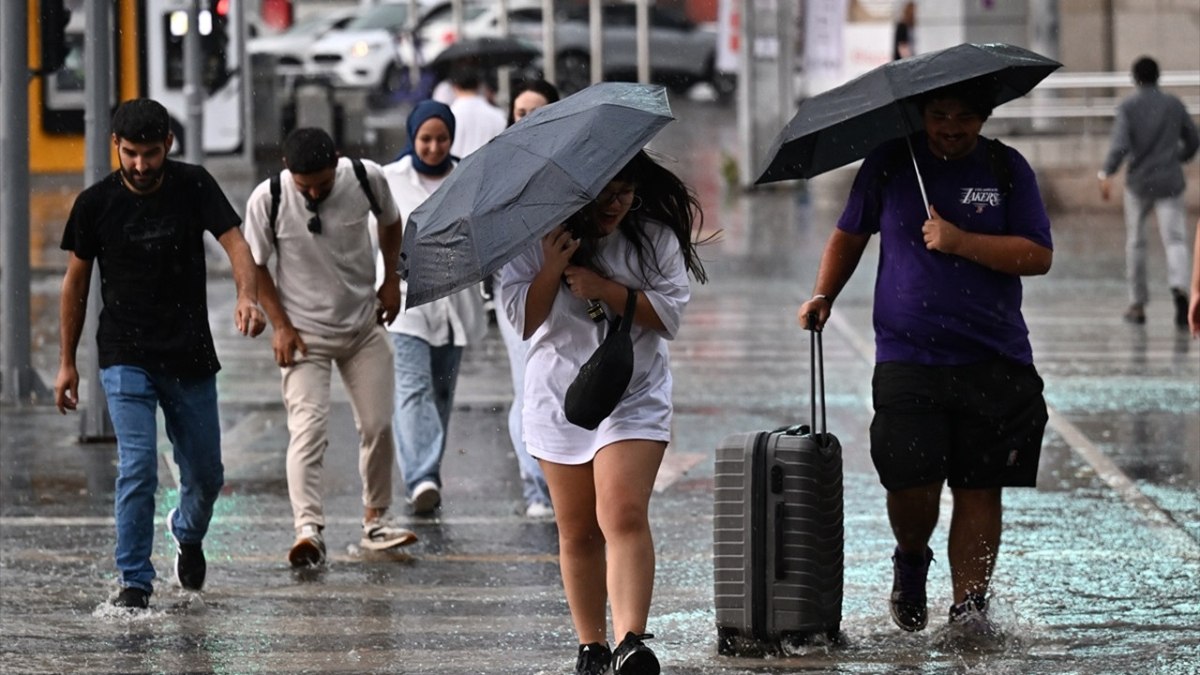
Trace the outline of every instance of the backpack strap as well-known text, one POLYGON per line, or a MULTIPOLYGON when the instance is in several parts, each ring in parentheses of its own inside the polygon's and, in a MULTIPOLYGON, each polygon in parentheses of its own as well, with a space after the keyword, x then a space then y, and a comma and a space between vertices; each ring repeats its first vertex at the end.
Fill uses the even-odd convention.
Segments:
POLYGON ((276 231, 276 223, 278 215, 281 193, 281 175, 277 173, 270 178, 269 184, 271 200, 269 214, 269 224, 273 242, 277 242, 276 231))
POLYGON ((356 176, 365 195, 368 201, 371 212, 377 217, 381 215, 382 210, 377 201, 369 182, 364 164, 359 158, 351 158, 352 165, 356 176))

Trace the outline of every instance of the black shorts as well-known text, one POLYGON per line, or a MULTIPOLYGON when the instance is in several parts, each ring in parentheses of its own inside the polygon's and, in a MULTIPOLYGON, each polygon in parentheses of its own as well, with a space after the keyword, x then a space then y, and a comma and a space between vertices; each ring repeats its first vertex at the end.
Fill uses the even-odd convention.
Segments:
POLYGON ((1043 434, 1048 417, 1043 395, 1043 383, 1034 366, 1000 360, 964 366, 927 366, 904 363, 881 363, 876 366, 873 378, 874 419, 871 425, 871 455, 883 486, 890 492, 945 481, 954 488, 1030 487, 1035 486, 1043 434))

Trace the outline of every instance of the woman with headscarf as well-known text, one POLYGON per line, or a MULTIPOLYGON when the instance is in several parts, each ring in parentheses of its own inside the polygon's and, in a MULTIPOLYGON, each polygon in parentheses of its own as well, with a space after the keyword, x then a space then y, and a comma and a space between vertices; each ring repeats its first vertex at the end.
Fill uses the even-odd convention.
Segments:
MULTIPOLYGON (((484 326, 482 303, 477 290, 471 289, 413 308, 407 307, 407 287, 402 281, 403 310, 388 327, 395 350, 395 399, 393 421, 398 461, 402 470, 409 502, 415 515, 432 515, 440 505, 442 482, 440 471, 455 387, 463 348, 471 342, 481 340, 484 326)), ((449 153, 455 131, 455 118, 449 107, 429 99, 414 107, 406 122, 408 143, 395 161, 382 167, 405 227, 412 212, 440 186, 458 161, 449 153)))

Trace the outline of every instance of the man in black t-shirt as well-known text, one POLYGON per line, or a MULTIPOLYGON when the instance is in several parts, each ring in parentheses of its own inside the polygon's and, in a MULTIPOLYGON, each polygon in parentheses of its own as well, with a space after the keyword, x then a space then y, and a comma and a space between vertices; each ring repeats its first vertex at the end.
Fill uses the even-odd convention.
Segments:
POLYGON ((208 322, 203 234, 210 231, 229 255, 237 291, 234 319, 238 332, 256 337, 266 326, 258 306, 255 265, 239 228, 240 219, 211 175, 203 168, 166 159, 173 141, 166 109, 154 100, 138 99, 123 103, 114 114, 112 128, 121 168, 82 192, 73 204, 60 247, 70 252, 60 303, 61 362, 55 386, 56 404, 61 413, 77 408, 79 380, 76 353, 84 322, 93 264, 99 262, 103 306, 97 336, 100 375, 119 447, 115 502, 117 540, 115 554, 121 589, 111 604, 132 609, 148 607, 155 573, 151 560, 158 468, 155 410, 161 405, 179 469, 179 505, 167 515, 167 528, 177 544, 175 574, 183 589, 199 591, 205 581, 206 563, 201 547, 223 479, 215 375, 219 367, 208 322))

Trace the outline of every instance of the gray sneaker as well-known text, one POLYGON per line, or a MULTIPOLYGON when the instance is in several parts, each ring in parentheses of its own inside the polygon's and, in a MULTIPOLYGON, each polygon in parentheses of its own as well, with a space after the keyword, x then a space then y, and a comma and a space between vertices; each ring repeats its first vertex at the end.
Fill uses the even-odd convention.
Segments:
POLYGON ((326 549, 320 527, 311 524, 302 526, 297 534, 297 538, 288 554, 288 561, 293 568, 317 567, 325 563, 326 557, 326 549))
POLYGON ((988 652, 1002 650, 1006 643, 1007 637, 997 624, 988 615, 988 600, 982 595, 969 593, 963 602, 950 606, 949 619, 945 640, 950 647, 962 651, 988 652))
POLYGON ((425 516, 432 515, 441 504, 441 495, 439 486, 433 480, 424 480, 417 484, 412 493, 410 504, 414 515, 425 516))
POLYGON ((360 543, 360 547, 365 550, 380 551, 408 545, 417 541, 417 536, 411 531, 405 528, 397 526, 390 518, 380 517, 363 523, 363 534, 360 543))

